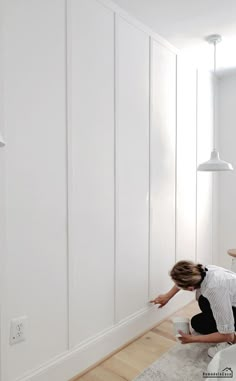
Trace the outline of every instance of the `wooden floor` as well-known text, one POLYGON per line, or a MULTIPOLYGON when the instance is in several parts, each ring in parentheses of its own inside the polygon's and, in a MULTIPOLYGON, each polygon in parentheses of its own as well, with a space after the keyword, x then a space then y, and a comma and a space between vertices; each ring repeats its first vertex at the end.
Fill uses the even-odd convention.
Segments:
POLYGON ((168 319, 159 324, 154 328, 115 354, 87 373, 72 380, 77 381, 131 381, 147 367, 177 343, 172 333, 173 327, 171 320, 172 316, 183 316, 191 318, 194 314, 198 313, 199 310, 196 302, 193 302, 181 310, 180 310, 174 314, 168 319))

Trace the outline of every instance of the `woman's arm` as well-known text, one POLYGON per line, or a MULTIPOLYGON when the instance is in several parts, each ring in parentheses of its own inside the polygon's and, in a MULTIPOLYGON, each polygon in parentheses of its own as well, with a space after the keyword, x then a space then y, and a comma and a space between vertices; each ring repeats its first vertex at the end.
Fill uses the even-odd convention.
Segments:
POLYGON ((177 293, 181 290, 175 285, 167 292, 169 293, 167 293, 170 299, 177 293))
POLYGON ((213 343, 230 342, 234 343, 235 341, 235 334, 233 333, 224 334, 217 332, 216 332, 209 334, 196 336, 194 335, 188 335, 184 333, 181 331, 178 332, 182 335, 178 339, 180 340, 182 344, 191 343, 213 343))
POLYGON ((154 299, 150 301, 150 303, 159 304, 160 304, 159 308, 163 307, 164 305, 168 303, 171 298, 177 293, 180 291, 178 287, 175 285, 165 294, 163 294, 158 296, 154 299))

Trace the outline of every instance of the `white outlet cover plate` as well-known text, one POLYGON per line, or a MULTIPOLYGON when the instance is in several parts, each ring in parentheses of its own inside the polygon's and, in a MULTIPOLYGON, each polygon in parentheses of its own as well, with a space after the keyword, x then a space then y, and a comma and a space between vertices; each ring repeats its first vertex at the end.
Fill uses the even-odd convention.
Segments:
POLYGON ((21 317, 12 319, 11 321, 10 334, 10 344, 12 345, 26 340, 27 325, 28 321, 28 317, 27 316, 23 316, 21 317))

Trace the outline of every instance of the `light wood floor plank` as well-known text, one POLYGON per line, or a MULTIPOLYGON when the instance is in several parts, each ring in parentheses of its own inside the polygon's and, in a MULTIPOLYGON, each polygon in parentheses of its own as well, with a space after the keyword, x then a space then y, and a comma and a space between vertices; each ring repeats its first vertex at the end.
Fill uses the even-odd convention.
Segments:
POLYGON ((118 375, 111 370, 105 368, 101 365, 102 366, 97 367, 88 373, 83 376, 78 380, 83 381, 127 381, 126 379, 119 375, 118 375))
POLYGON ((161 336, 169 339, 175 341, 175 339, 173 335, 173 325, 171 321, 172 320, 167 320, 165 321, 159 325, 152 329, 152 333, 153 332, 161 336))
POLYGON ((73 379, 73 381, 131 381, 146 368, 163 354, 173 347, 176 343, 173 333, 172 317, 177 316, 183 316, 191 318, 195 314, 199 312, 198 304, 195 301, 184 308, 180 310, 148 332, 103 362, 101 364, 82 376, 73 379))
POLYGON ((104 368, 108 369, 114 373, 114 374, 119 375, 125 379, 125 380, 130 381, 134 379, 139 373, 139 371, 131 365, 128 361, 121 358, 118 358, 120 357, 116 355, 107 360, 102 364, 104 368))
POLYGON ((118 353, 117 356, 127 362, 128 362, 136 369, 140 372, 148 366, 164 353, 168 351, 175 343, 173 341, 157 335, 153 332, 149 332, 148 334, 142 337, 131 344, 118 353))

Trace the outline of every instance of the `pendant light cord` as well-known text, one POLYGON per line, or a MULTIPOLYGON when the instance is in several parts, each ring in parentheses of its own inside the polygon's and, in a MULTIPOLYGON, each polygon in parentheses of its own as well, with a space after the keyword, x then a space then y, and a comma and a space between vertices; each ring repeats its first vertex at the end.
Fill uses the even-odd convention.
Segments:
POLYGON ((212 106, 212 110, 211 117, 209 121, 210 125, 209 126, 212 130, 211 132, 213 149, 211 153, 210 159, 198 165, 197 170, 200 171, 207 171, 211 172, 220 171, 229 171, 233 170, 232 164, 220 159, 219 153, 216 149, 216 118, 217 102, 216 91, 217 87, 216 64, 216 44, 222 41, 221 35, 215 34, 207 37, 206 39, 209 44, 214 44, 214 73, 211 69, 211 75, 210 79, 211 89, 209 95, 211 99, 210 102, 212 106), (213 80, 211 79, 213 75, 213 80), (213 90, 213 95, 212 93, 213 90))

